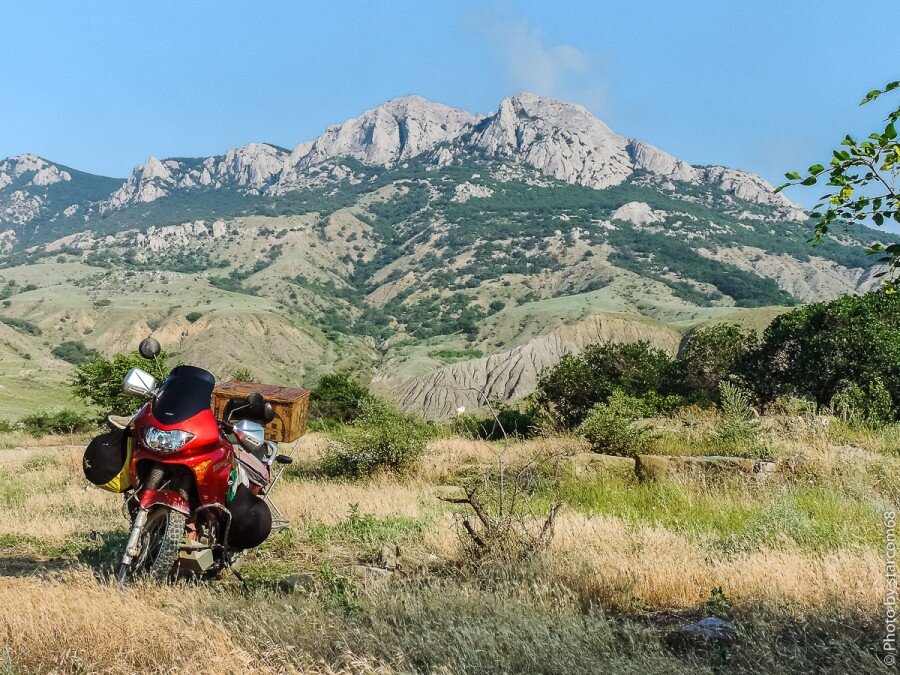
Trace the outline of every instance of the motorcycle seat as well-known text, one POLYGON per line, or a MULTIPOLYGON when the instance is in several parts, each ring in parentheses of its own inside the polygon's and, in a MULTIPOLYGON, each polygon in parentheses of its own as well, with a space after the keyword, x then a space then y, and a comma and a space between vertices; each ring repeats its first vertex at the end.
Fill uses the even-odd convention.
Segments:
POLYGON ((260 487, 264 487, 268 485, 270 478, 270 474, 269 467, 255 456, 239 447, 235 447, 235 452, 238 460, 244 468, 250 481, 260 487))

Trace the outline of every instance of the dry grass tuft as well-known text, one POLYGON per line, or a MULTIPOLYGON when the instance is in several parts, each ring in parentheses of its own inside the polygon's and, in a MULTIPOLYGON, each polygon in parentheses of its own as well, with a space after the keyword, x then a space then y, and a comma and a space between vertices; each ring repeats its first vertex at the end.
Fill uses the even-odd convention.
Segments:
POLYGON ((277 672, 236 644, 225 629, 197 612, 178 589, 149 587, 121 591, 97 581, 87 571, 65 575, 56 580, 29 578, 5 578, 0 586, 0 641, 8 658, 16 667, 30 672, 47 671, 117 673, 186 671, 207 673, 277 672))

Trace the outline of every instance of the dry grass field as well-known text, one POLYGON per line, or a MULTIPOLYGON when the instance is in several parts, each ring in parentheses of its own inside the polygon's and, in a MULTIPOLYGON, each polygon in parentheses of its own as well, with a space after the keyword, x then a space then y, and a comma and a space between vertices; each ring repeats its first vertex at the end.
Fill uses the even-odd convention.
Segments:
MULTIPOLYGON (((119 497, 86 485, 79 466, 85 438, 6 436, 0 454, 0 672, 301 672, 346 673, 437 672, 649 673, 718 672, 862 673, 878 671, 884 585, 882 513, 900 498, 900 459, 895 430, 866 433, 798 418, 765 419, 770 458, 779 461, 779 471, 764 481, 743 476, 696 473, 640 482, 630 472, 612 469, 574 477, 565 458, 585 450, 579 440, 550 437, 504 446, 450 436, 433 441, 411 474, 350 481, 327 480, 316 471, 318 456, 328 439, 314 433, 304 440, 297 460, 276 490, 276 500, 293 523, 247 557, 243 585, 230 573, 213 582, 117 587, 105 576, 123 541, 126 526, 119 497), (502 455, 508 475, 520 477, 523 527, 558 501, 563 502, 549 547, 528 561, 471 559, 459 522, 467 507, 445 503, 439 497, 490 472, 502 455), (714 614, 731 621, 735 633, 725 642, 682 643, 672 637, 685 625, 714 614)), ((703 418, 667 431, 656 440, 655 452, 703 446, 703 418)))

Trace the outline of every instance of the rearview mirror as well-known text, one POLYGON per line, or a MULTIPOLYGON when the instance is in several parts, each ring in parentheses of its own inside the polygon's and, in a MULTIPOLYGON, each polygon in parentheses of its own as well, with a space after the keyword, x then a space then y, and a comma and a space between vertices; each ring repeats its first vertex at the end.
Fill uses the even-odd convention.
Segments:
POLYGON ((156 339, 149 337, 141 341, 138 348, 138 352, 144 359, 151 360, 155 359, 160 353, 162 351, 159 343, 156 339))
POLYGON ((263 409, 263 417, 267 423, 272 421, 275 417, 275 412, 270 402, 266 402, 263 409))
POLYGON ((123 382, 122 389, 123 393, 127 395, 145 399, 151 398, 155 395, 157 388, 157 380, 147 372, 137 368, 132 368, 126 375, 123 382))

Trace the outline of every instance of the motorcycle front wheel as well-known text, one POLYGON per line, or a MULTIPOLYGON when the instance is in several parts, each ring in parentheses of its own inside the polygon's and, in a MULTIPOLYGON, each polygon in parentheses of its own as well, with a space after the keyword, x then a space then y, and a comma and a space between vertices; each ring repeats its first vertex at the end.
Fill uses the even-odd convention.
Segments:
POLYGON ((174 576, 174 568, 185 533, 186 521, 184 514, 159 504, 150 510, 140 539, 138 555, 133 560, 130 571, 133 578, 149 578, 163 583, 174 576))

